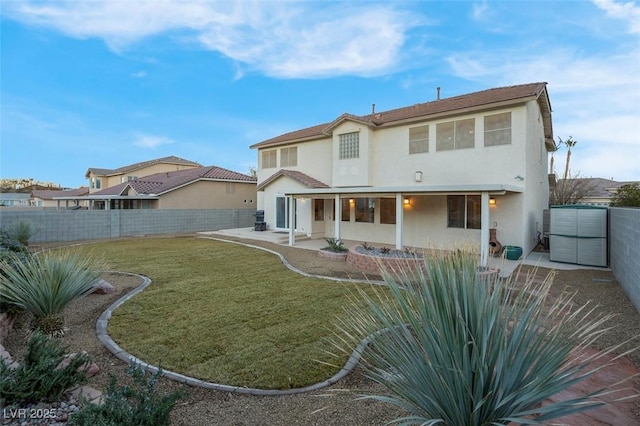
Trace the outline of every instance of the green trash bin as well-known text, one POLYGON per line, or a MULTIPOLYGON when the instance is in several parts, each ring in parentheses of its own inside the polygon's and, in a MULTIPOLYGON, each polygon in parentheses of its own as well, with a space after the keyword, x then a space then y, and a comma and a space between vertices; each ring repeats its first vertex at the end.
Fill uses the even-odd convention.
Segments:
POLYGON ((512 246, 506 245, 508 246, 504 246, 504 250, 506 259, 509 260, 519 260, 521 257, 523 252, 522 247, 516 246, 512 246))

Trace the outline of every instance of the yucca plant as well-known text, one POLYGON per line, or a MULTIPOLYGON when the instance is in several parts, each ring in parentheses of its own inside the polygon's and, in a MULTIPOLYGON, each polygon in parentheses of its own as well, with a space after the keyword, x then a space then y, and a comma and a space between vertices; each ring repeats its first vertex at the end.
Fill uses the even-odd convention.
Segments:
POLYGON ((0 261, 0 292, 3 302, 15 305, 32 313, 34 317, 32 328, 49 335, 64 335, 64 320, 63 311, 71 302, 90 293, 104 266, 102 262, 89 257, 85 257, 66 251, 48 251, 35 256, 20 259, 17 255, 12 254, 0 261))
POLYGON ((591 358, 574 356, 576 352, 590 345, 607 330, 605 322, 610 318, 587 306, 573 307, 571 295, 563 295, 553 301, 548 297, 553 275, 549 274, 541 283, 531 275, 515 290, 515 282, 496 278, 489 282, 477 272, 477 255, 465 250, 445 256, 434 254, 425 259, 424 268, 383 271, 388 291, 359 292, 355 298, 365 301, 366 308, 359 308, 362 304, 354 303, 338 323, 336 347, 349 354, 367 336, 370 344, 362 353, 361 365, 369 377, 385 386, 389 394, 364 396, 393 404, 406 410, 408 415, 395 421, 404 424, 466 426, 520 424, 547 424, 549 420, 602 405, 599 399, 607 390, 596 391, 582 398, 542 404, 544 400, 594 373, 598 368, 588 366, 591 361, 606 354, 602 352, 591 358))
POLYGON ((25 246, 28 246, 30 240, 37 232, 30 222, 22 221, 9 228, 9 233, 14 239, 18 241, 25 246))

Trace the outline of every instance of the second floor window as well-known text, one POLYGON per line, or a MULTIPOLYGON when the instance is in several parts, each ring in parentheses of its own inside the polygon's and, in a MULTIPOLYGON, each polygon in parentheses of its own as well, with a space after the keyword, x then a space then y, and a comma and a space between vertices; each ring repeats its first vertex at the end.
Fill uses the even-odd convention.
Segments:
POLYGON ((436 151, 454 150, 474 147, 475 135, 475 118, 441 123, 436 125, 436 151))
POLYGON ((261 164, 263 169, 272 168, 278 167, 277 166, 277 152, 274 148, 274 150, 263 151, 262 154, 262 160, 261 164))
POLYGON ((290 147, 288 148, 284 148, 280 149, 280 167, 286 167, 297 166, 297 147, 290 147))
POLYGON ((511 112, 485 116, 484 119, 484 146, 493 146, 498 145, 511 144, 511 112))
POLYGON ((339 135, 339 159, 344 159, 359 158, 359 132, 348 133, 339 135))
POLYGON ((429 125, 414 127, 409 129, 409 154, 424 153, 428 152, 429 134, 429 125))
POLYGON ((97 177, 93 177, 95 178, 91 178, 91 188, 94 189, 101 189, 101 178, 97 177))

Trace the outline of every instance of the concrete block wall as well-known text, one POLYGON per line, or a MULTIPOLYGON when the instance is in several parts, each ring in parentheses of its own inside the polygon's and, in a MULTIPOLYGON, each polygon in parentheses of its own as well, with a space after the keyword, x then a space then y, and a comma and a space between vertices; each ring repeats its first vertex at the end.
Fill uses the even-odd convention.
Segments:
POLYGON ((255 209, 221 209, 207 210, 201 209, 167 210, 45 210, 30 211, 25 209, 14 211, 7 209, 0 210, 0 228, 8 228, 22 221, 30 222, 37 231, 30 242, 35 243, 93 240, 116 238, 140 235, 174 234, 244 227, 253 227, 255 220, 255 209))
POLYGON ((618 281, 633 304, 640 314, 640 208, 609 208, 609 230, 610 266, 618 281))

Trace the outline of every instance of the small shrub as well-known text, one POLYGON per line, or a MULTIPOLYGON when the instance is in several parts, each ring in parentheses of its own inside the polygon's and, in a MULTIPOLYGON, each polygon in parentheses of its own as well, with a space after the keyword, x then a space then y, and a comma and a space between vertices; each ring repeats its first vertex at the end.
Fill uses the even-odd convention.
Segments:
POLYGON ((366 242, 363 242, 361 245, 363 249, 368 250, 372 250, 373 248, 373 246, 372 246, 366 242))
POLYGON ((390 249, 389 247, 381 247, 380 250, 381 253, 384 254, 389 254, 391 250, 390 249))
POLYGON ((138 364, 130 364, 129 369, 129 374, 132 378, 132 384, 118 387, 115 377, 111 376, 111 380, 107 392, 103 395, 104 401, 103 405, 86 404, 80 412, 70 417, 69 425, 90 426, 114 426, 127 424, 141 426, 161 426, 170 424, 170 413, 179 399, 183 397, 183 392, 177 392, 166 395, 161 394, 157 388, 157 382, 162 373, 160 369, 153 375, 146 373, 138 364))
POLYGON ((337 253, 341 253, 349 251, 348 250, 344 245, 343 241, 341 239, 331 237, 333 238, 325 238, 326 242, 327 240, 328 245, 329 246, 324 249, 337 253))
POLYGON ((404 250, 405 255, 409 257, 417 257, 417 253, 412 249, 409 247, 405 247, 404 250))
POLYGON ((67 388, 68 389, 87 382, 86 373, 78 369, 92 361, 87 354, 79 353, 63 368, 55 368, 64 360, 67 347, 63 347, 59 341, 55 341, 40 333, 33 333, 29 338, 27 350, 22 363, 18 368, 11 370, 4 360, 0 359, 0 406, 15 405, 42 402, 51 402, 58 401, 67 388))

